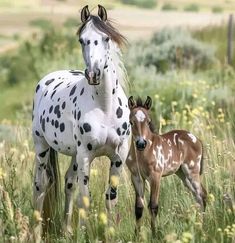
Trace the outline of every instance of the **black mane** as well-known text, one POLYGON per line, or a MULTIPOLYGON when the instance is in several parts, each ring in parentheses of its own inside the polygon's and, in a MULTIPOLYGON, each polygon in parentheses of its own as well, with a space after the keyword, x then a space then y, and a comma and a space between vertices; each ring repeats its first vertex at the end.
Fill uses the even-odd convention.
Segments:
POLYGON ((77 32, 77 33, 80 37, 81 33, 88 22, 91 21, 98 30, 104 33, 108 36, 120 46, 123 45, 127 44, 127 39, 121 34, 119 32, 116 28, 112 26, 111 22, 108 20, 104 22, 98 16, 90 15, 90 16, 86 22, 81 25, 77 32))

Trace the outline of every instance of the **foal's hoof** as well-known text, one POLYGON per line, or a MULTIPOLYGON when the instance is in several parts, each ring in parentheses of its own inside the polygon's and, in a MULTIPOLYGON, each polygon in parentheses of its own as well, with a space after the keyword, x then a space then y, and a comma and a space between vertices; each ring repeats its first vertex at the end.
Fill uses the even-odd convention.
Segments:
POLYGON ((113 209, 116 205, 118 200, 117 199, 116 197, 115 199, 111 200, 106 200, 106 207, 108 211, 109 209, 109 211, 113 209))

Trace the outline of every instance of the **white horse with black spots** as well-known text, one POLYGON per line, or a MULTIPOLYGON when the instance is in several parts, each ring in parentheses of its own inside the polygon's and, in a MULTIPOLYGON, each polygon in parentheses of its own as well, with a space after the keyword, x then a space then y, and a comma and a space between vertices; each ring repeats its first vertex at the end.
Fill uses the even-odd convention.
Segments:
MULTIPOLYGON (((120 45, 125 42, 125 38, 113 27, 107 19, 107 14, 105 8, 99 5, 98 16, 90 15, 87 5, 82 9, 81 14, 82 25, 78 31, 78 37, 81 44, 86 67, 85 72, 72 70, 62 70, 51 73, 44 77, 37 85, 34 100, 32 133, 35 146, 36 160, 34 183, 34 197, 35 209, 43 215, 45 196, 50 188, 56 188, 59 184, 59 178, 56 172, 57 163, 56 156, 57 152, 73 157, 70 166, 65 176, 65 229, 71 233, 71 218, 73 206, 72 194, 77 185, 79 189, 78 208, 85 208, 84 197, 90 198, 88 189, 89 181, 90 165, 94 158, 100 156, 108 156, 111 161, 109 178, 119 175, 128 153, 128 139, 130 134, 128 101, 124 91, 126 72, 120 57, 120 45)), ((110 184, 106 194, 106 208, 111 209, 117 202, 117 189, 110 184)))

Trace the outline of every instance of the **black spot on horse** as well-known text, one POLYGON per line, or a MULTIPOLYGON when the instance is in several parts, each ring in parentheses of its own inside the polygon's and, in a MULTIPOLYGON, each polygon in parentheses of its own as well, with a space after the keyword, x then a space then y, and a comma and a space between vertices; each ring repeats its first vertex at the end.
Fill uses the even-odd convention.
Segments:
POLYGON ((59 127, 59 123, 57 119, 55 122, 55 128, 58 128, 59 127))
POLYGON ((40 88, 40 87, 39 83, 36 88, 36 94, 40 88))
POLYGON ((49 109, 49 113, 51 113, 53 109, 53 104, 49 109))
POLYGON ((128 129, 126 133, 126 135, 130 135, 130 130, 128 129))
POLYGON ((47 90, 44 95, 45 98, 48 93, 48 90, 47 90))
POLYGON ((112 94, 115 94, 115 89, 113 89, 112 92, 112 94))
POLYGON ((80 141, 77 141, 77 145, 78 147, 82 144, 81 143, 80 141))
POLYGON ((74 119, 76 119, 76 109, 74 112, 74 119))
POLYGON ((91 127, 89 123, 85 123, 84 122, 83 127, 85 131, 86 132, 90 132, 91 131, 91 127))
POLYGON ((73 166, 73 171, 77 171, 78 165, 76 162, 73 166))
POLYGON ((120 136, 121 135, 121 131, 119 127, 117 130, 117 134, 120 136))
POLYGON ((47 86, 52 83, 55 79, 49 79, 51 80, 47 80, 45 83, 46 86, 47 84, 47 86))
POLYGON ((92 150, 92 146, 89 142, 87 145, 88 150, 91 151, 92 150))
POLYGON ((55 133, 54 131, 54 136, 57 137, 56 131, 55 133))
POLYGON ((115 167, 120 167, 122 165, 122 161, 116 161, 115 165, 117 166, 115 167))
POLYGON ((42 129, 44 133, 45 131, 45 118, 43 118, 42 121, 42 129))
POLYGON ((111 188, 109 196, 107 193, 106 196, 106 200, 114 200, 116 198, 117 194, 117 189, 112 187, 111 188))
POLYGON ((84 89, 83 87, 80 93, 80 97, 84 92, 84 89))
POLYGON ((127 128, 127 123, 125 121, 122 125, 122 127, 125 131, 127 128))
POLYGON ((84 132, 83 129, 84 128, 80 127, 80 132, 83 136, 84 132))
POLYGON ((35 134, 38 136, 40 136, 40 134, 36 129, 35 134))
POLYGON ((54 90, 51 96, 51 100, 52 99, 56 92, 56 90, 54 90))
POLYGON ((61 107, 63 108, 61 109, 65 109, 66 103, 65 101, 63 102, 61 107))
POLYGON ((45 109, 43 112, 43 115, 45 115, 45 109))
POLYGON ((51 122, 52 126, 54 126, 54 120, 53 118, 51 122))
POLYGON ((73 185, 72 183, 68 183, 67 185, 67 189, 71 189, 73 185))
POLYGON ((77 96, 75 96, 73 100, 73 103, 75 103, 77 99, 77 96))
POLYGON ((77 140, 77 136, 78 135, 74 134, 74 139, 77 140))
POLYGON ((65 124, 63 123, 61 123, 60 126, 60 131, 63 132, 64 132, 65 128, 65 124))
POLYGON ((61 117, 60 106, 58 105, 56 105, 54 109, 54 114, 58 115, 57 116, 57 118, 60 118, 61 117))
POLYGON ((84 176, 84 185, 87 185, 89 178, 88 176, 84 176))
POLYGON ((116 111, 117 118, 121 118, 123 114, 123 110, 119 107, 118 108, 116 111))
POLYGON ((77 120, 79 120, 81 116, 81 111, 78 111, 77 116, 77 120))
POLYGON ((54 90, 62 84, 64 82, 61 82, 59 83, 55 86, 53 90, 54 90))
POLYGON ((69 72, 74 75, 76 76, 81 75, 84 73, 80 71, 70 70, 69 72))
POLYGON ((47 124, 49 121, 49 117, 47 117, 46 120, 47 124))
POLYGON ((57 140, 52 141, 57 145, 58 145, 58 144, 57 140))
POLYGON ((122 102, 120 98, 118 96, 119 105, 122 106, 122 102))
POLYGON ((69 96, 71 96, 75 93, 77 86, 75 85, 71 90, 69 96))
POLYGON ((104 69, 108 68, 108 67, 107 63, 104 67, 104 69))
POLYGON ((43 158, 44 158, 49 149, 48 147, 48 149, 41 153, 39 153, 39 156, 43 158))

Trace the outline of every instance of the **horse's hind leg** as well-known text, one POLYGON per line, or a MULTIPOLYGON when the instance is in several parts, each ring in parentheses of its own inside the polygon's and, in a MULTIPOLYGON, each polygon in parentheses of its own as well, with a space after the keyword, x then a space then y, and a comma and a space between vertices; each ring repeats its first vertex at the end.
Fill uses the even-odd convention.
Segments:
POLYGON ((71 222, 73 207, 73 193, 76 187, 77 187, 78 177, 78 171, 77 173, 78 166, 76 160, 76 156, 72 157, 72 158, 70 166, 66 173, 65 178, 65 203, 64 220, 65 226, 64 224, 64 229, 66 232, 71 234, 72 232, 71 222))
POLYGON ((183 164, 177 172, 176 174, 178 175, 183 182, 186 187, 191 191, 195 198, 197 202, 201 207, 202 211, 205 211, 206 205, 206 201, 207 193, 205 189, 202 185, 200 181, 200 176, 199 172, 193 173, 193 171, 189 169, 187 164, 183 164))

